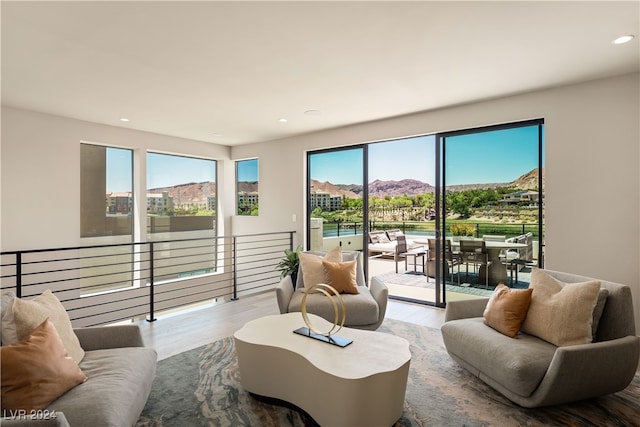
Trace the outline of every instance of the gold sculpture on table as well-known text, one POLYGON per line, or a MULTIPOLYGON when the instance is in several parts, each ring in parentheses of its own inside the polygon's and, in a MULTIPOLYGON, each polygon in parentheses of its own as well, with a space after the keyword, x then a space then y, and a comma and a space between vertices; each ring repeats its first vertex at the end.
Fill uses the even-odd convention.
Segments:
POLYGON ((352 340, 333 335, 343 328, 346 317, 346 308, 342 297, 338 291, 330 285, 324 284, 317 284, 305 290, 301 303, 301 311, 303 319, 307 327, 301 327, 293 332, 342 347, 345 347, 353 342, 352 340), (306 303, 307 295, 317 292, 324 294, 332 303, 334 314, 334 321, 332 327, 326 332, 321 332, 315 329, 312 324, 307 313, 306 303), (337 304, 331 293, 335 296, 339 303, 340 309, 337 304), (338 313, 342 314, 341 319, 338 313))

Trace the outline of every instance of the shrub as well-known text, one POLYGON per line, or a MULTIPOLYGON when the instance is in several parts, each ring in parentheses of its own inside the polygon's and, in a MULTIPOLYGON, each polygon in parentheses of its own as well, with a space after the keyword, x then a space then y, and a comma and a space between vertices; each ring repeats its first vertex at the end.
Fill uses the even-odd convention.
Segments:
POLYGON ((463 223, 455 223, 450 226, 450 232, 455 236, 473 236, 475 232, 475 227, 473 224, 463 223))

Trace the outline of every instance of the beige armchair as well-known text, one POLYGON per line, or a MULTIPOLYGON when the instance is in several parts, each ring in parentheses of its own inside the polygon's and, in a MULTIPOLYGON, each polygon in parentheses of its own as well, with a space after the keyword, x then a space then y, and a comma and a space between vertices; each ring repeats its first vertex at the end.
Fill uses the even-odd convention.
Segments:
MULTIPOLYGON (((345 327, 361 329, 374 330, 378 328, 384 319, 387 304, 388 290, 385 283, 373 276, 370 286, 366 285, 363 268, 362 253, 355 251, 353 252, 342 252, 342 261, 357 260, 356 271, 356 280, 358 287, 359 294, 342 294, 346 309, 345 327)), ((290 276, 283 278, 276 288, 276 294, 280 313, 299 312, 304 292, 303 272, 299 269, 295 290, 290 276)), ((307 296, 306 305, 308 312, 320 316, 330 322, 334 322, 334 307, 324 294, 316 293, 307 296)), ((308 252, 323 256, 326 252, 308 252)))

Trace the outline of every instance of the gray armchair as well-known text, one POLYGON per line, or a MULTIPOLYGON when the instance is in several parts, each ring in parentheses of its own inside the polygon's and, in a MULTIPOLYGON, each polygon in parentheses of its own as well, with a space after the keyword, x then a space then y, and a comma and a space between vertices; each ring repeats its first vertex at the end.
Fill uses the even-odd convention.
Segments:
MULTIPOLYGON (((342 252, 343 261, 357 259, 356 274, 356 281, 358 286, 359 294, 341 294, 346 308, 346 318, 344 326, 359 329, 376 330, 384 319, 387 304, 388 290, 384 282, 374 276, 371 280, 370 288, 366 286, 362 262, 362 252, 342 252)), ((280 313, 299 312, 304 292, 303 275, 299 269, 295 290, 290 276, 283 278, 276 288, 276 294, 280 313)), ((322 317, 328 321, 333 322, 334 318, 333 306, 324 294, 316 293, 308 296, 306 301, 307 311, 322 317)), ((309 252, 322 256, 326 252, 309 252)))
MULTIPOLYGON (((637 371, 640 354, 640 337, 636 336, 631 292, 629 286, 607 281, 601 281, 601 287, 609 291, 596 334, 596 339, 593 343, 559 347, 530 335, 520 334, 517 339, 510 338, 492 329, 483 322, 483 312, 487 303, 487 298, 448 302, 441 331, 444 343, 450 356, 463 367, 515 403, 530 408, 558 404, 596 397, 620 391, 629 385, 637 371)), ((594 279, 567 273, 545 270, 548 274, 565 283, 583 282, 594 279)))

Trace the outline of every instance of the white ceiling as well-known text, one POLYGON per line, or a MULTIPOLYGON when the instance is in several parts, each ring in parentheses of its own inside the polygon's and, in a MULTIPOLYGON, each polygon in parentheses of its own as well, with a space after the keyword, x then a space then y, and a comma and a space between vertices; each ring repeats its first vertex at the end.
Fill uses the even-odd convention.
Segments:
POLYGON ((347 2, 217 2, 213 1, 181 2, 144 1, 140 2, 1 2, 2 34, 2 101, 5 105, 107 124, 228 145, 263 141, 549 87, 638 71, 640 62, 639 35, 639 1, 585 1, 553 2, 549 1, 347 2), (613 38, 630 33, 637 37, 626 45, 612 45, 613 38), (319 114, 304 114, 308 110, 319 110, 319 114))

